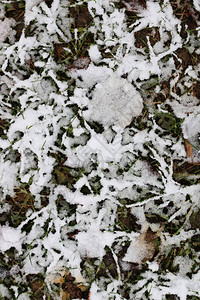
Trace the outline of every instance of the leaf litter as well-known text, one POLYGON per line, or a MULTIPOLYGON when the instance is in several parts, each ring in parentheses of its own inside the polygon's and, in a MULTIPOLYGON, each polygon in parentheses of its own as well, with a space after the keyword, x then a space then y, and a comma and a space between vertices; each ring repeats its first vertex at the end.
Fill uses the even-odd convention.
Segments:
POLYGON ((199 223, 200 162, 199 153, 200 122, 199 97, 199 19, 200 7, 198 1, 158 1, 150 0, 126 1, 89 0, 83 1, 67 0, 1 1, 0 8, 0 62, 1 66, 0 81, 0 193, 1 197, 0 216, 0 297, 4 299, 156 299, 200 299, 200 287, 199 254, 200 250, 199 223))

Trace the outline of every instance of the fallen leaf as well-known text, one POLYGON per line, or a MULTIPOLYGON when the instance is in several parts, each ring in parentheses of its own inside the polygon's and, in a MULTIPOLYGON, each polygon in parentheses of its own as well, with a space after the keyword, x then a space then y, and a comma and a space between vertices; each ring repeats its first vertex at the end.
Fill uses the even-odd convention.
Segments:
POLYGON ((193 163, 193 151, 192 146, 188 140, 187 139, 184 141, 185 147, 185 148, 187 155, 191 160, 193 163))

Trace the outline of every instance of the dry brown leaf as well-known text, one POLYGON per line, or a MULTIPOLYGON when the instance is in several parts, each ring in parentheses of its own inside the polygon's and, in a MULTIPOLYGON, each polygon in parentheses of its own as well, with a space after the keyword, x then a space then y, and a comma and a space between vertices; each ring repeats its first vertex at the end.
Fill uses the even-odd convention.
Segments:
POLYGON ((193 153, 192 146, 188 140, 187 139, 184 141, 185 147, 185 148, 188 158, 190 158, 193 163, 193 153))

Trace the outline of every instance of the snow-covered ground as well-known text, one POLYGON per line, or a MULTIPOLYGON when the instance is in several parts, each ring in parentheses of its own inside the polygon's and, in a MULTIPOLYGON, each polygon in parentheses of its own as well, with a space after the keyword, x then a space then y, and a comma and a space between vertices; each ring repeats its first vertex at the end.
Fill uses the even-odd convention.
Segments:
POLYGON ((91 300, 114 299, 191 300, 200 298, 200 183, 200 156, 199 152, 200 122, 200 78, 199 73, 200 49, 200 1, 106 0, 36 0, 16 1, 2 0, 0 4, 0 151, 0 299, 87 299, 91 300))

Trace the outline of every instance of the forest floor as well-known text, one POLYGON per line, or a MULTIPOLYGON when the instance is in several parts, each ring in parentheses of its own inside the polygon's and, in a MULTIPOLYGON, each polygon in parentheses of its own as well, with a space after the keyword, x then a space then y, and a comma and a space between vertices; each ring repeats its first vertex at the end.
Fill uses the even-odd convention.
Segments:
POLYGON ((200 79, 200 5, 198 0, 110 0, 25 0, 1 0, 0 8, 0 198, 0 299, 39 299, 135 300, 196 300, 200 298, 200 79))

